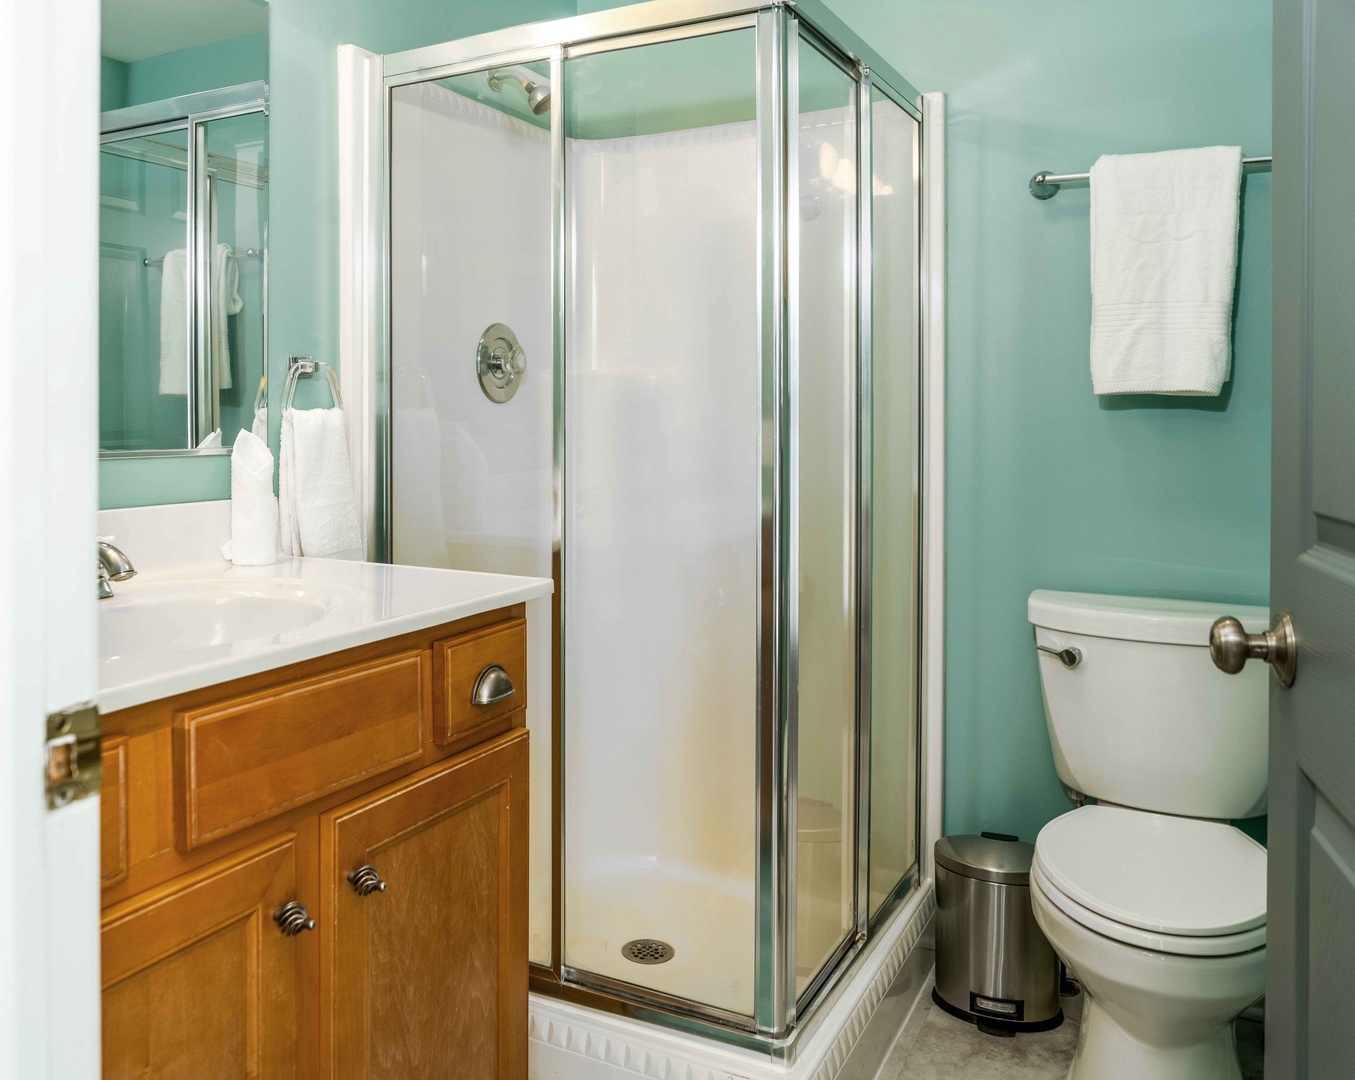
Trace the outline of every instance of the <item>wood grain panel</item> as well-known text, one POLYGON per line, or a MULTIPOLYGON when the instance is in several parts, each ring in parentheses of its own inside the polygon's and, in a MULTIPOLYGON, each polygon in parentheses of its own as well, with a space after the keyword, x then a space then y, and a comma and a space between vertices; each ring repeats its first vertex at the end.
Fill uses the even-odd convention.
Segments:
POLYGON ((312 679, 200 709, 176 713, 174 729, 174 777, 178 810, 176 828, 179 846, 186 850, 235 831, 278 812, 422 755, 425 722, 424 651, 409 651, 373 662, 341 668, 312 679))
POLYGON ((526 1080, 528 759, 526 731, 517 729, 447 763, 422 772, 321 816, 321 1074, 333 1080, 401 1080, 416 1076, 430 1080, 526 1080), (388 884, 388 891, 359 898, 346 880, 347 871, 370 862, 388 884))
POLYGON ((295 896, 296 854, 294 838, 288 835, 268 845, 254 847, 184 879, 108 909, 102 926, 103 1033, 103 1075, 106 1080, 244 1080, 295 1076, 297 1064, 299 940, 284 938, 272 921, 272 911, 295 896))
POLYGON ((518 618, 433 644, 434 674, 434 739, 440 746, 477 727, 526 708, 527 690, 527 643, 525 619, 518 618), (481 673, 495 663, 506 670, 516 690, 512 696, 491 705, 475 705, 472 701, 473 689, 481 673))
POLYGON ((101 746, 102 762, 102 782, 100 794, 100 842, 101 886, 106 887, 124 879, 128 869, 128 833, 127 778, 128 738, 121 737, 103 741, 101 746))

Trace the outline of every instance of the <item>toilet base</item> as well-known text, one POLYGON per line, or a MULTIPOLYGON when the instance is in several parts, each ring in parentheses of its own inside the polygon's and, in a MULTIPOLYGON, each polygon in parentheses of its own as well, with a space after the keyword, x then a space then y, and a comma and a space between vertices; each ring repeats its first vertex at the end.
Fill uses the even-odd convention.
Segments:
POLYGON ((1129 1035, 1089 993, 1085 999, 1077 1049, 1067 1080, 1241 1080, 1233 1022, 1229 1021, 1199 1041, 1184 1045, 1149 1045, 1129 1035))

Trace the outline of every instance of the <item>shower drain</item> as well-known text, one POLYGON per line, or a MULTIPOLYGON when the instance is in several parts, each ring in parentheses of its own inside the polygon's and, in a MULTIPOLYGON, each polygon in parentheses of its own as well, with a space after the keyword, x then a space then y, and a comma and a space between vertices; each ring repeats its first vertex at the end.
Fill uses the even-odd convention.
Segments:
POLYGON ((635 939, 624 944, 621 949, 622 954, 629 960, 638 964, 653 965, 664 963, 672 959, 676 953, 672 945, 656 939, 635 939))

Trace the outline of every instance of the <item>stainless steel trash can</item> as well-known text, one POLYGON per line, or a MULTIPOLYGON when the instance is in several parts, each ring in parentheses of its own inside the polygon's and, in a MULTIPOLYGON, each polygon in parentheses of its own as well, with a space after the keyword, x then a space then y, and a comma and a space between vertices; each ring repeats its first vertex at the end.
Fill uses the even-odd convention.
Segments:
POLYGON ((1057 1027, 1062 1021, 1059 960, 1035 921, 1031 904, 1029 879, 1034 846, 993 834, 944 837, 935 843, 937 887, 935 1000, 942 1008, 997 1036, 1057 1027))

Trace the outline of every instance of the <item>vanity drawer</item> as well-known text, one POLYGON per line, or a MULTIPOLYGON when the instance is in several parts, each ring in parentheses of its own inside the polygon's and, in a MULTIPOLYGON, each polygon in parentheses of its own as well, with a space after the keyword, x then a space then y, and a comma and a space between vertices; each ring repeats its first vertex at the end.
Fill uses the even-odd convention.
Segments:
POLYGON ((373 661, 339 668, 320 676, 174 714, 173 730, 177 845, 187 851, 346 785, 422 756, 426 715, 425 671, 428 653, 414 649, 373 661))
POLYGON ((525 708, 527 689, 527 644, 525 619, 517 618, 433 643, 434 683, 434 742, 443 745, 479 726, 509 715, 525 708))

